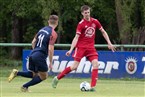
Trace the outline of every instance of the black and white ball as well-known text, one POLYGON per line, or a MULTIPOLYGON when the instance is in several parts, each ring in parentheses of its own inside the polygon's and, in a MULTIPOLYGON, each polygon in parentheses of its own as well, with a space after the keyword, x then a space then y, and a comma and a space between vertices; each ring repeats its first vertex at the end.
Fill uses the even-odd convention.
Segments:
POLYGON ((89 83, 86 81, 85 81, 81 83, 80 86, 80 90, 83 91, 89 91, 91 87, 90 88, 90 83, 89 83))

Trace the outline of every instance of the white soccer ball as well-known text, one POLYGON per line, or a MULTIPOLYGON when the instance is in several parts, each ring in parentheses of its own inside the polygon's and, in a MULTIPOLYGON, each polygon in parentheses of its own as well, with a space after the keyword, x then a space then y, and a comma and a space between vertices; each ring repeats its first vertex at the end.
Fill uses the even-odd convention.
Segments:
POLYGON ((90 88, 90 83, 89 83, 86 81, 85 81, 81 83, 80 86, 80 90, 83 91, 89 91, 91 87, 90 88))

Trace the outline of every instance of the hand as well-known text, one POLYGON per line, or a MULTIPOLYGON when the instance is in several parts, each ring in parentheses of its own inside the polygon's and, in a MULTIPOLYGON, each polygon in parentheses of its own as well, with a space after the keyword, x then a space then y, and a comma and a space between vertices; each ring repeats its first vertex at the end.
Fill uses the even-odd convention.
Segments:
POLYGON ((70 56, 70 55, 72 51, 70 50, 66 52, 66 56, 70 56))
POLYGON ((108 44, 108 48, 112 50, 112 52, 115 52, 116 51, 116 47, 113 45, 112 44, 108 44))
POLYGON ((53 67, 51 62, 49 65, 49 70, 52 70, 52 66, 53 67))

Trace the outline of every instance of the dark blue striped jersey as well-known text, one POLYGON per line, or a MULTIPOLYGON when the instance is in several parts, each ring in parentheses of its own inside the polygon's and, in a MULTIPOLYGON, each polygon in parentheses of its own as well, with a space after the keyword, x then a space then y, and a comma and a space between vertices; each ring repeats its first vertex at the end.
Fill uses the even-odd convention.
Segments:
POLYGON ((32 53, 38 51, 43 52, 43 53, 48 55, 48 47, 51 34, 52 34, 53 28, 49 26, 47 26, 39 30, 39 32, 37 33, 35 46, 33 50, 32 49, 32 53))

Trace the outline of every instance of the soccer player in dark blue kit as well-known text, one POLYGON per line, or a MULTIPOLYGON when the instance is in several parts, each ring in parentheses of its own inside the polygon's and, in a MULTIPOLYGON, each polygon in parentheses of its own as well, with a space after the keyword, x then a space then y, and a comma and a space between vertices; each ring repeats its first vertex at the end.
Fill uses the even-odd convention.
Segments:
POLYGON ((16 76, 20 76, 28 78, 32 78, 33 79, 23 85, 21 88, 21 91, 24 92, 29 92, 28 89, 29 87, 37 84, 41 82, 46 79, 47 79, 48 75, 48 69, 52 69, 52 60, 54 52, 54 44, 57 38, 57 33, 53 30, 57 27, 58 23, 58 16, 54 15, 50 15, 48 22, 49 25, 45 27, 44 27, 37 32, 39 33, 37 33, 32 41, 32 47, 33 49, 30 55, 29 56, 29 71, 26 72, 22 71, 18 71, 17 69, 13 69, 13 70, 8 78, 8 81, 11 82, 16 76), (49 54, 49 68, 46 61, 46 59, 48 56, 49 54))

